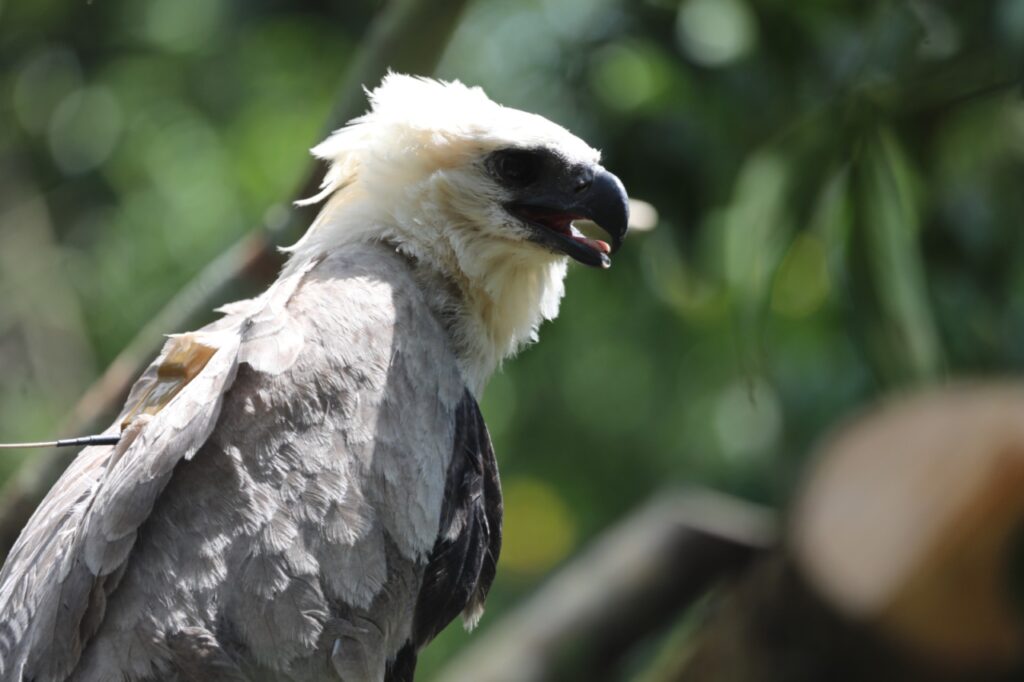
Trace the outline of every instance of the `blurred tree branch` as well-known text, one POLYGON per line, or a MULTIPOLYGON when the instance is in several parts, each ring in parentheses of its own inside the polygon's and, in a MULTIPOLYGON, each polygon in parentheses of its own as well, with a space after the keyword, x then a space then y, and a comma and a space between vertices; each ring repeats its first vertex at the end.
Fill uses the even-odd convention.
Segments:
POLYGON ((1020 670, 997 665, 964 667, 952 665, 933 656, 921 655, 894 641, 876 627, 846 617, 810 586, 799 568, 779 551, 752 567, 720 601, 692 647, 674 651, 675 660, 647 679, 651 682, 832 682, 1007 682, 1020 679, 1020 670))
MULTIPOLYGON (((244 236, 209 264, 145 325, 83 396, 60 428, 60 434, 78 435, 97 426, 116 413, 134 380, 157 350, 164 334, 187 329, 219 303, 226 302, 226 295, 239 289, 252 294, 272 281, 282 261, 275 247, 296 240, 312 219, 315 209, 292 208, 282 225, 264 225, 244 236)), ((389 69, 408 73, 429 74, 434 70, 469 0, 394 0, 375 20, 368 35, 341 82, 333 111, 325 128, 325 134, 362 113, 365 108, 364 86, 376 84, 389 69)), ((0 558, 5 557, 36 506, 77 453, 70 449, 46 451, 28 461, 0 490, 0 558)), ((318 164, 312 161, 293 198, 302 198, 315 194, 321 174, 318 164)))

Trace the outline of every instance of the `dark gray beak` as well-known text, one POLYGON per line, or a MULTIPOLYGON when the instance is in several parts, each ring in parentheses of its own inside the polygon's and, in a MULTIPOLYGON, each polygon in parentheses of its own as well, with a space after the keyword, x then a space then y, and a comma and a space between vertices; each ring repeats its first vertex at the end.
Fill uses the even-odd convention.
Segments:
POLYGON ((628 197, 621 181, 601 166, 573 168, 544 183, 530 186, 529 196, 508 206, 509 210, 534 228, 534 240, 592 267, 609 268, 611 263, 610 256, 620 248, 627 232, 629 217, 628 197), (610 236, 610 244, 600 240, 589 239, 572 226, 572 220, 589 219, 610 236))
POLYGON ((602 167, 598 167, 591 185, 580 197, 579 212, 581 216, 594 222, 611 237, 611 253, 614 254, 621 246, 627 232, 629 219, 629 203, 625 188, 619 178, 602 167))

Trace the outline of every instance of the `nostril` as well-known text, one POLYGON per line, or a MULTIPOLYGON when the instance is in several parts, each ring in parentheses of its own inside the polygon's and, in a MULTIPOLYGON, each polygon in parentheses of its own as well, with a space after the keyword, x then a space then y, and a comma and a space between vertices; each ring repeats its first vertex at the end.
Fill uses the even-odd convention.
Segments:
POLYGON ((581 193, 589 189, 593 182, 594 178, 594 172, 588 169, 583 169, 576 173, 574 188, 574 193, 581 193))

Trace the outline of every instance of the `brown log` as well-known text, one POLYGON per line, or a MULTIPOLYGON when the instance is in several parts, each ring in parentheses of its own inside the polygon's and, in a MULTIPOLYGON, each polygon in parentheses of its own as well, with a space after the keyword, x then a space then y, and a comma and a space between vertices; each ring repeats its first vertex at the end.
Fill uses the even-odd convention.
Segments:
POLYGON ((1024 610, 1020 609, 1021 545, 1024 522, 1024 385, 958 386, 892 402, 843 429, 827 442, 793 507, 786 548, 753 569, 726 598, 702 633, 694 655, 682 655, 677 671, 657 678, 669 682, 816 682, 820 680, 859 682, 990 682, 1024 678, 1024 610))

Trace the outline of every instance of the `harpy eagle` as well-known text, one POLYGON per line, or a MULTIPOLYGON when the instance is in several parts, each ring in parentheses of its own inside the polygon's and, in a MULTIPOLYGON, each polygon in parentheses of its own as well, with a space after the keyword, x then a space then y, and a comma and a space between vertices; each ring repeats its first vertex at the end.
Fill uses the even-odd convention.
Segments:
POLYGON ((272 286, 259 297, 224 306, 222 319, 194 332, 174 336, 136 384, 110 434, 122 433, 118 445, 85 448, 34 513, 0 572, 0 679, 5 681, 240 680, 411 681, 418 651, 460 612, 470 625, 480 616, 500 549, 502 505, 495 458, 476 400, 499 363, 535 338, 539 323, 557 315, 568 258, 604 268, 625 234, 629 209, 621 181, 599 165, 599 153, 563 128, 539 116, 500 106, 475 87, 391 74, 370 95, 371 109, 312 150, 330 164, 318 200, 326 203, 272 286), (589 218, 609 233, 612 245, 582 236, 570 223, 589 218))

